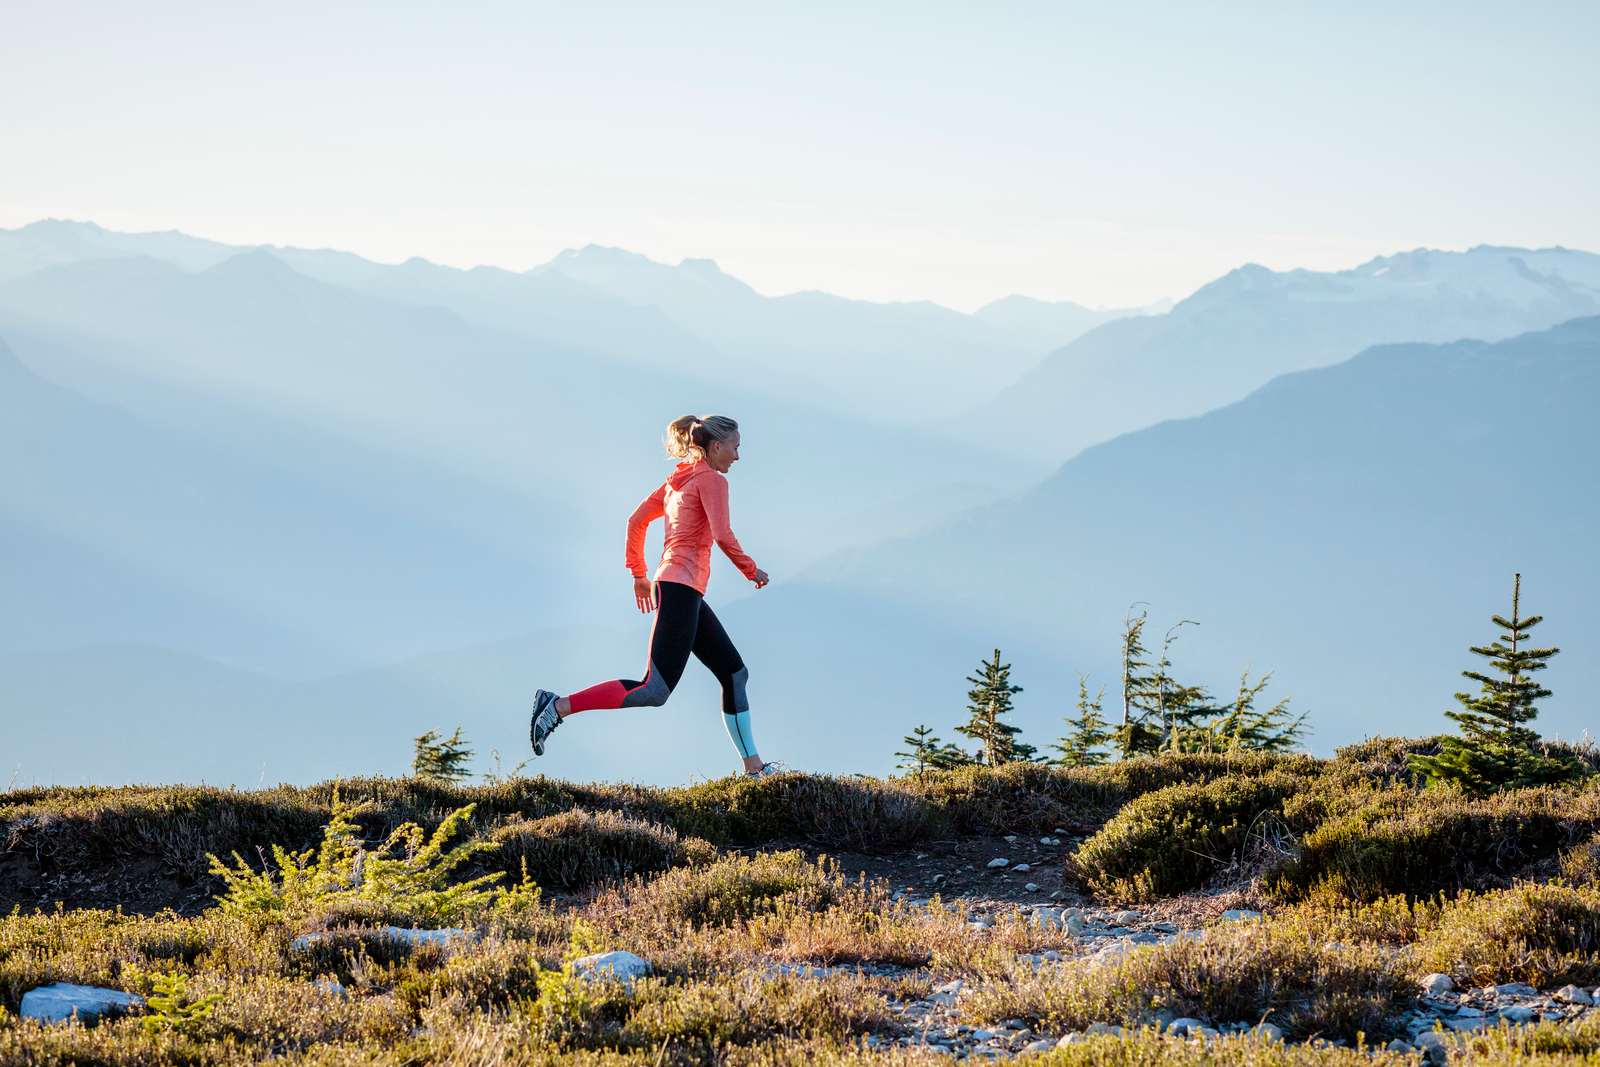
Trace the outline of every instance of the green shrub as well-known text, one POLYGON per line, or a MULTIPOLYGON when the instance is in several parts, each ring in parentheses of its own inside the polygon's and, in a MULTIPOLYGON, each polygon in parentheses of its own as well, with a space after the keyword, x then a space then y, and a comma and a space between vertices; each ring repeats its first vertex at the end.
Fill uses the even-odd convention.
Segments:
POLYGON ((1436 926, 1422 938, 1416 949, 1419 967, 1451 974, 1474 985, 1525 982, 1541 989, 1569 984, 1593 985, 1600 981, 1600 888, 1590 885, 1581 886, 1520 884, 1510 889, 1479 894, 1465 893, 1444 907, 1436 926))
POLYGON ((611 812, 594 813, 575 810, 533 821, 511 823, 494 830, 489 836, 495 851, 485 853, 499 869, 516 876, 524 869, 536 883, 578 888, 605 881, 616 881, 639 873, 663 871, 673 866, 711 862, 717 853, 709 843, 697 838, 682 838, 672 829, 611 812))
POLYGON ((1477 799, 1449 790, 1349 786, 1299 797, 1284 806, 1290 825, 1309 827, 1295 855, 1277 866, 1266 878, 1267 891, 1284 900, 1302 899, 1312 895, 1335 895, 1358 901, 1371 901, 1400 893, 1415 898, 1506 882, 1529 862, 1551 856, 1600 827, 1600 790, 1549 787, 1511 791, 1477 799))
POLYGON ((1156 900, 1200 887, 1239 854, 1250 830, 1263 817, 1280 810, 1285 798, 1306 787, 1312 779, 1277 770, 1260 777, 1227 777, 1200 784, 1173 785, 1139 797, 1125 805, 1104 827, 1084 844, 1072 859, 1073 872, 1101 898, 1132 902, 1156 900))
POLYGON ((293 852, 275 844, 272 850, 277 869, 254 870, 235 852, 236 867, 229 867, 211 856, 212 871, 228 888, 218 900, 225 914, 256 915, 300 921, 324 909, 355 903, 400 910, 418 922, 436 925, 456 921, 472 910, 484 907, 497 892, 487 887, 504 876, 498 872, 451 884, 453 870, 494 845, 480 839, 449 845, 472 817, 471 804, 453 813, 425 840, 424 830, 412 823, 399 826, 381 843, 368 852, 352 819, 363 809, 346 805, 335 795, 332 814, 318 851, 293 852))

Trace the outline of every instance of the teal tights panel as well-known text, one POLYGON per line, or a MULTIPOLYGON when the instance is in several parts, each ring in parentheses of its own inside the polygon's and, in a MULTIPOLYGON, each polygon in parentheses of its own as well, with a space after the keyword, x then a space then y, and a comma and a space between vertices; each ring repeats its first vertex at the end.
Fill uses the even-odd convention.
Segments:
POLYGON ((750 714, 748 710, 724 715, 725 725, 737 751, 742 758, 748 758, 755 755, 757 751, 750 724, 750 714))

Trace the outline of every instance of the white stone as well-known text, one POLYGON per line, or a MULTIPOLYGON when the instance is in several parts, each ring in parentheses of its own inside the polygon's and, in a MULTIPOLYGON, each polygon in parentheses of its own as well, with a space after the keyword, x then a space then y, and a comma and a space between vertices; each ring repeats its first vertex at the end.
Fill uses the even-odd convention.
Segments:
POLYGON ((1017 835, 1008 835, 1003 838, 1008 844, 1015 843, 1018 839, 1017 835))
POLYGON ((613 977, 620 979, 626 984, 630 984, 635 978, 647 976, 652 973, 653 968, 650 962, 631 952, 620 950, 587 956, 574 960, 572 966, 575 974, 590 979, 613 977))
POLYGON ((1029 892, 1037 892, 1041 888, 1039 885, 1030 882, 1025 885, 1025 890, 1029 892))
POLYGON ((1010 866, 1010 862, 1008 858, 994 858, 987 865, 988 868, 993 869, 1010 866))
POLYGON ((1254 921, 1262 918, 1262 912, 1242 909, 1225 910, 1221 915, 1222 921, 1254 921))
POLYGON ((1096 1022, 1088 1025, 1083 1032, 1084 1037, 1089 1037, 1100 1036, 1111 1033, 1112 1028, 1106 1024, 1100 1022, 1096 1022))
POLYGON ((1440 973, 1434 973, 1428 975, 1421 980, 1420 985, 1426 993, 1434 996, 1453 991, 1455 987, 1453 980, 1448 974, 1440 973))
POLYGON ((1393 1039, 1386 1047, 1386 1051, 1394 1052, 1404 1054, 1416 1051, 1413 1046, 1399 1039, 1393 1039))
POLYGON ((1030 1043, 1024 1047, 1023 1052, 1045 1052, 1051 1050, 1054 1046, 1053 1041, 1042 1039, 1030 1043))
POLYGON ((929 996, 927 999, 930 1003, 941 1006, 954 1006, 957 1001, 957 996, 953 993, 936 993, 929 996))
POLYGON ((1026 873, 1031 871, 1030 865, 1026 863, 1020 863, 1011 868, 1013 872, 1022 873, 1026 873))
POLYGON ((1457 1009, 1456 1016, 1462 1018, 1483 1018, 1486 1014, 1483 1010, 1470 1006, 1463 1006, 1457 1009))
POLYGON ((1053 950, 1046 950, 1040 955, 1043 960, 1049 962, 1059 962, 1062 958, 1060 952, 1053 950))
POLYGON ((1272 1023, 1262 1023, 1252 1028, 1251 1032, 1256 1035, 1277 1042, 1283 1042, 1283 1034, 1281 1028, 1272 1023))
POLYGON ((1062 1048, 1085 1040, 1085 1034, 1080 1032, 1070 1032, 1063 1035, 1057 1043, 1056 1048, 1062 1048))
POLYGON ((1124 926, 1139 922, 1141 917, 1136 911, 1126 910, 1116 914, 1114 918, 1117 923, 1124 926))
POLYGON ((1062 890, 1056 890, 1050 895, 1050 899, 1055 900, 1064 900, 1067 894, 1062 890))
POLYGON ((1589 1006, 1594 1005, 1594 999, 1583 989, 1575 985, 1570 984, 1561 988, 1554 994, 1556 998, 1570 1004, 1589 1006))
POLYGON ((1048 837, 1041 837, 1039 843, 1043 845, 1048 845, 1052 844, 1052 839, 1048 837))
POLYGON ((996 1035, 994 1031, 983 1029, 977 1029, 972 1032, 972 1038, 976 1041, 988 1041, 993 1039, 996 1035))
POLYGON ((58 983, 32 989, 23 995, 20 1006, 20 1013, 23 1018, 32 1018, 49 1024, 70 1020, 75 1010, 80 1021, 87 1023, 97 1021, 104 1016, 124 1013, 143 1005, 144 997, 115 990, 64 983, 58 983))
POLYGON ((1500 1009, 1498 1015, 1503 1020, 1520 1024, 1532 1021, 1536 1014, 1534 1010, 1527 1007, 1514 1005, 1500 1009))
POLYGON ((1183 1017, 1171 1021, 1166 1030, 1175 1036, 1184 1036, 1192 1030, 1198 1033, 1203 1025, 1200 1020, 1188 1017, 1183 1017))
POLYGON ((955 994, 960 992, 963 988, 965 983, 961 980, 953 980, 936 987, 935 992, 943 994, 955 994))

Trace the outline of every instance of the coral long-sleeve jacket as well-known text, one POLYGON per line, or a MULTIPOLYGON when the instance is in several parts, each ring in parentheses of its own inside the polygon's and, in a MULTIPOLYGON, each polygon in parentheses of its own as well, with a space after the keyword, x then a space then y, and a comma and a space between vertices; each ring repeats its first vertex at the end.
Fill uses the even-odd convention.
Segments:
POLYGON ((627 522, 626 565, 635 577, 645 577, 648 571, 643 552, 647 528, 654 519, 665 517, 665 546, 654 580, 689 585, 704 595, 708 583, 713 541, 746 577, 754 581, 757 570, 755 562, 741 548, 729 525, 728 483, 725 477, 700 459, 680 463, 668 480, 637 507, 627 522))

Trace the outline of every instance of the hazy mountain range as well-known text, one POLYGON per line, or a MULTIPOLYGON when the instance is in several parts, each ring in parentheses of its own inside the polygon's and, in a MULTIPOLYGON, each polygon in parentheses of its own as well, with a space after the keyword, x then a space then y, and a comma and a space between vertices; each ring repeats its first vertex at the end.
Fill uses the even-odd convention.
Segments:
MULTIPOLYGON (((682 411, 727 411, 746 425, 745 458, 733 473, 736 529, 778 583, 759 594, 719 563, 710 594, 751 664, 763 751, 815 769, 885 771, 898 736, 925 720, 951 738, 975 658, 999 644, 1017 665, 1020 719, 1034 742, 1053 737, 1080 668, 1107 680, 1122 612, 1136 599, 1154 602, 1154 621, 1201 620, 1179 645, 1186 673, 1220 690, 1250 661, 1312 709, 1319 748, 1370 732, 1437 728, 1462 659, 1519 566, 1562 656, 1544 726, 1570 734, 1593 657, 1595 574, 1577 540, 1594 526, 1594 319, 1503 342, 1363 348, 1375 342, 1503 337, 1595 312, 1600 257, 1557 249, 1406 253, 1334 275, 1241 268, 1163 313, 1134 316, 1010 297, 968 316, 929 304, 876 305, 813 293, 768 299, 702 260, 669 267, 623 251, 588 247, 528 272, 371 263, 346 253, 234 248, 176 234, 128 235, 54 221, 0 234, 0 515, 0 708, 24 774, 65 781, 145 778, 275 779, 403 769, 413 734, 462 721, 480 748, 521 760, 532 687, 569 688, 639 670, 646 623, 633 611, 620 561, 622 518, 662 477, 661 426, 682 411), (1478 486, 1507 483, 1508 425, 1530 464, 1522 490, 1550 519, 1513 540, 1478 486), (63 723, 91 726, 72 747, 55 743, 63 723)), ((564 776, 672 780, 729 768, 709 680, 693 669, 668 709, 574 720, 541 768, 564 776)))

